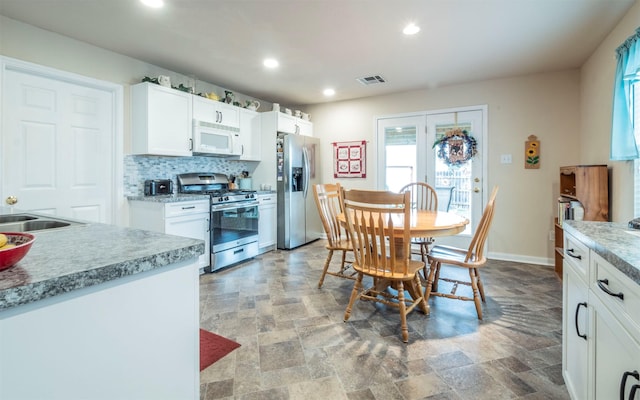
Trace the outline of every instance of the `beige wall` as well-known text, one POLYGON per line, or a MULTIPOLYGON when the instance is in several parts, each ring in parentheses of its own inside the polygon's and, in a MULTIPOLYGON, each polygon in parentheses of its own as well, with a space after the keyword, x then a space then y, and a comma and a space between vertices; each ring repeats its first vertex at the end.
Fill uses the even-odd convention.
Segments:
POLYGON ((581 91, 580 156, 580 161, 585 164, 608 164, 610 168, 610 205, 612 221, 624 222, 634 217, 633 210, 633 161, 609 161, 612 94, 613 83, 616 65, 615 49, 630 36, 631 36, 640 25, 640 2, 636 2, 617 26, 602 43, 583 66, 581 72, 581 91))
POLYGON ((580 86, 578 69, 561 72, 487 81, 431 90, 421 90, 373 98, 323 104, 307 107, 314 120, 314 135, 321 137, 326 144, 321 151, 323 162, 323 180, 333 182, 331 142, 349 140, 367 140, 367 179, 339 179, 342 185, 352 188, 375 188, 376 181, 375 120, 376 116, 477 105, 488 105, 488 132, 487 137, 488 155, 488 176, 487 187, 500 186, 494 223, 489 240, 489 251, 496 257, 542 263, 552 263, 554 243, 549 240, 549 232, 553 230, 553 218, 555 214, 555 201, 558 195, 558 170, 560 166, 573 164, 579 161, 579 106, 580 86), (524 143, 532 133, 541 140, 541 168, 537 170, 524 170, 524 143), (513 163, 509 165, 500 163, 500 154, 513 154, 513 163))

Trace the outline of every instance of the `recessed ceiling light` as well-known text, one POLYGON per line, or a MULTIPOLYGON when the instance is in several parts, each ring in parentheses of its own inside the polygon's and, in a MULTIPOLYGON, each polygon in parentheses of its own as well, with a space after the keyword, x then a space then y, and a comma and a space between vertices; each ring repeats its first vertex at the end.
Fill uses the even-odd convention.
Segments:
POLYGON ((275 59, 271 58, 268 58, 263 61, 263 65, 267 68, 276 68, 279 66, 279 62, 275 59))
POLYGON ((164 6, 164 1, 162 0, 140 0, 143 4, 149 7, 154 8, 160 8, 164 6))
POLYGON ((328 89, 324 89, 323 94, 328 97, 335 95, 335 90, 331 88, 326 88, 328 89))
POLYGON ((410 23, 403 29, 403 33, 406 35, 413 35, 419 32, 420 30, 420 28, 416 25, 414 23, 410 23))

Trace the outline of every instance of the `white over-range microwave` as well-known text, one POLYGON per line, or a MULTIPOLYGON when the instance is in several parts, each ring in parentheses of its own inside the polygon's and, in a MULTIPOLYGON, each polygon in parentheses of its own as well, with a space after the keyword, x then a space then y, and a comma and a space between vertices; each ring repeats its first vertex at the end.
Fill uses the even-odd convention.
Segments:
POLYGON ((239 130, 240 129, 194 119, 193 124, 193 147, 192 154, 197 155, 224 156, 226 157, 242 155, 242 147, 239 140, 239 130))

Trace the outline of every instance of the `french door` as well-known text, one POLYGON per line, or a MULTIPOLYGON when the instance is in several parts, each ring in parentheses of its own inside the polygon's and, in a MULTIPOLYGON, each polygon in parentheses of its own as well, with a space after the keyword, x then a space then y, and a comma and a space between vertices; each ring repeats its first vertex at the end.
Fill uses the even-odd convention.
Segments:
MULTIPOLYGON (((378 178, 377 185, 379 190, 397 191, 408 182, 425 181, 438 191, 439 208, 466 217, 470 222, 464 232, 453 237, 437 238, 438 243, 467 248, 482 214, 486 189, 484 179, 486 168, 483 154, 485 150, 486 106, 473 107, 382 117, 377 119, 378 178), (461 154, 467 161, 458 160, 452 155, 454 150, 453 146, 442 146, 442 138, 458 129, 466 131, 475 141, 476 150, 475 154, 467 153, 461 154)), ((463 152, 468 150, 465 146, 463 152)))

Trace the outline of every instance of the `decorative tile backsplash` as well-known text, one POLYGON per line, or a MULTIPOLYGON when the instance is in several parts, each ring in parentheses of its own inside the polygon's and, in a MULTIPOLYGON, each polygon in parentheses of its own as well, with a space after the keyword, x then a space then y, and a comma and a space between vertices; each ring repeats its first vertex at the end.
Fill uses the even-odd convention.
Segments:
POLYGON ((194 157, 175 157, 136 155, 124 155, 124 196, 139 196, 144 194, 144 181, 150 179, 171 179, 177 190, 177 180, 176 176, 179 174, 193 172, 204 172, 221 173, 227 175, 239 175, 243 171, 248 171, 252 173, 256 167, 257 163, 253 162, 233 161, 222 158, 192 156, 194 157))

